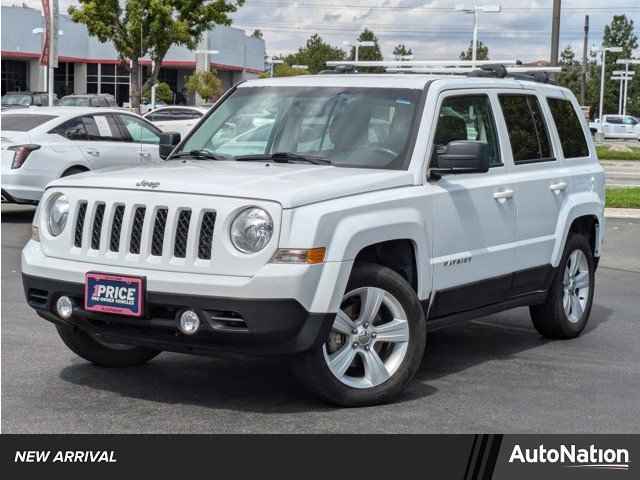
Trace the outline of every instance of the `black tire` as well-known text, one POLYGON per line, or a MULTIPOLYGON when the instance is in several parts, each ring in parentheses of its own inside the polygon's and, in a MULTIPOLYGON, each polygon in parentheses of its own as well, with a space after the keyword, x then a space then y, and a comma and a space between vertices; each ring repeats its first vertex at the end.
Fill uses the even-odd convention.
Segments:
POLYGON ((595 263, 591 247, 586 237, 579 234, 569 234, 560 264, 551 285, 547 299, 544 304, 530 306, 530 315, 534 326, 541 335, 550 339, 570 339, 579 336, 586 326, 592 306, 595 287, 595 263), (586 257, 589 271, 589 291, 585 307, 579 320, 571 322, 563 307, 564 285, 564 275, 571 253, 577 250, 582 251, 586 257))
POLYGON ((409 335, 408 347, 405 356, 397 369, 388 380, 374 387, 364 388, 354 388, 343 383, 330 371, 324 356, 324 346, 326 338, 318 346, 294 359, 293 369, 296 376, 307 389, 330 403, 347 407, 374 405, 390 402, 399 395, 413 378, 418 370, 422 361, 426 344, 426 324, 425 315, 416 293, 406 280, 393 270, 376 264, 362 263, 355 266, 350 277, 346 293, 362 287, 377 287, 391 294, 401 305, 407 316, 409 335))
POLYGON ((79 329, 72 327, 59 325, 57 328, 59 334, 66 346, 79 356, 97 365, 104 367, 126 367, 137 366, 145 363, 158 355, 161 351, 140 347, 131 347, 113 348, 104 343, 98 341, 79 329))
POLYGON ((61 177, 65 177, 85 172, 89 171, 89 170, 83 167, 75 166, 77 167, 72 167, 66 170, 61 176, 61 177))

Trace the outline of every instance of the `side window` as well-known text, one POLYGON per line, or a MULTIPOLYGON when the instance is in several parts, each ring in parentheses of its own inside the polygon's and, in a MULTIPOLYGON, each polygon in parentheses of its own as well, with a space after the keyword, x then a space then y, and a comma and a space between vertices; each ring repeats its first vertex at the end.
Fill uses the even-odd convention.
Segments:
POLYGON ((122 141, 124 140, 117 126, 108 115, 95 115, 89 118, 91 118, 95 125, 96 133, 93 139, 101 141, 122 141))
POLYGON ((639 122, 632 117, 628 116, 626 117, 624 117, 623 122, 626 125, 635 125, 639 122))
POLYGON ((130 115, 120 115, 119 117, 133 142, 140 143, 159 144, 160 138, 158 134, 142 121, 130 115))
POLYGON ((434 152, 434 159, 438 148, 444 147, 452 141, 475 141, 484 143, 489 146, 490 158, 490 167, 502 166, 499 150, 497 132, 489 98, 487 95, 465 95, 448 97, 442 102, 435 134, 434 144, 436 148, 434 152))
POLYGON ((66 122, 62 125, 57 128, 55 132, 61 135, 70 140, 88 140, 88 133, 84 122, 83 121, 83 117, 79 117, 73 119, 66 122))
POLYGON ((519 164, 553 160, 550 140, 540 105, 536 96, 532 95, 510 94, 501 94, 499 97, 509 135, 514 163, 519 164))
POLYGON ((589 156, 589 150, 579 118, 571 102, 567 100, 555 98, 548 98, 547 101, 551 111, 553 119, 559 135, 564 157, 567 158, 576 158, 589 156))

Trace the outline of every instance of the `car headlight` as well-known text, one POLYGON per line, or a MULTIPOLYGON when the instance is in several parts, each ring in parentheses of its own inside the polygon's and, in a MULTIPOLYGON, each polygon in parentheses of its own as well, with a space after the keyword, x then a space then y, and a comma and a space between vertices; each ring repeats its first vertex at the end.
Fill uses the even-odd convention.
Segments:
POLYGON ((53 236, 57 236, 61 234, 65 227, 67 222, 69 209, 69 202, 64 194, 57 194, 49 200, 48 227, 49 233, 53 236))
POLYGON ((267 246, 272 236, 273 230, 273 222, 268 212, 258 207, 250 207, 240 212, 233 221, 230 228, 230 239, 235 248, 244 253, 250 254, 258 252, 267 246))

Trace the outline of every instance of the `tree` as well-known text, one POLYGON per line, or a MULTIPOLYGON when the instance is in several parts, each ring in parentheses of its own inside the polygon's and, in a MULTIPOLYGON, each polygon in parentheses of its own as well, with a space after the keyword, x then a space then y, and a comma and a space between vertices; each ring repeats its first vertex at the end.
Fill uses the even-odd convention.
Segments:
MULTIPOLYGON (((477 60, 489 60, 489 49, 482 41, 478 40, 477 45, 477 60)), ((473 42, 471 41, 469 46, 466 51, 461 52, 459 56, 460 60, 472 60, 473 42)))
MULTIPOLYGON (((358 59, 361 61, 380 61, 384 59, 380 49, 377 37, 372 31, 365 28, 360 34, 357 39, 358 42, 374 42, 376 46, 370 47, 359 47, 358 54, 358 59)), ((355 60, 355 47, 352 47, 349 56, 349 60, 355 60)))
MULTIPOLYGON (((164 82, 158 82, 156 89, 156 100, 161 101, 168 104, 173 103, 174 93, 168 84, 164 82)), ((144 89, 143 96, 143 100, 147 103, 151 103, 151 87, 144 89)))
MULTIPOLYGON (((303 75, 308 74, 308 70, 298 68, 294 68, 286 63, 281 64, 274 64, 274 77, 285 77, 303 75)), ((259 78, 268 78, 271 76, 269 71, 261 73, 259 78)))
POLYGON ((404 44, 399 44, 395 47, 394 48, 393 53, 394 57, 395 57, 401 60, 402 58, 400 57, 406 56, 413 55, 412 49, 411 48, 407 48, 404 44))
POLYGON ((308 66, 308 72, 314 74, 327 68, 325 62, 333 60, 344 60, 346 54, 342 49, 333 47, 323 41, 321 37, 317 34, 313 34, 306 42, 304 47, 300 47, 297 52, 286 56, 284 60, 289 65, 295 65, 300 64, 308 66))
POLYGON ((581 65, 576 59, 576 55, 571 45, 569 45, 560 53, 560 61, 559 63, 562 68, 562 72, 558 74, 557 80, 559 84, 567 88, 571 89, 576 96, 579 96, 580 86, 581 65))
POLYGON ((148 55, 155 64, 151 74, 144 84, 142 90, 156 83, 161 63, 170 47, 174 45, 181 45, 193 50, 197 47, 202 34, 218 24, 227 25, 231 23, 230 14, 243 4, 244 0, 229 1, 225 0, 206 1, 184 0, 128 0, 124 2, 117 0, 79 0, 79 5, 69 7, 69 13, 74 22, 85 24, 89 33, 103 42, 112 41, 123 63, 127 64, 131 63, 131 90, 130 94, 132 107, 139 108, 141 94, 139 86, 139 59, 148 55))
MULTIPOLYGON (((622 58, 626 59, 631 58, 634 50, 638 48, 638 37, 635 31, 634 22, 625 15, 615 15, 612 20, 610 25, 605 26, 603 40, 603 46, 615 46, 622 47, 623 51, 619 53, 608 52, 605 78, 610 81, 606 82, 605 95, 605 105, 604 112, 609 113, 617 111, 619 95, 619 82, 614 82, 609 80, 612 74, 613 70, 624 69, 624 66, 616 64, 617 60, 622 58)), ((640 70, 636 67, 630 66, 630 71, 635 71, 636 73, 629 85, 629 93, 627 102, 627 113, 634 115, 640 115, 640 70)))
POLYGON ((217 76, 215 70, 213 71, 199 71, 187 77, 185 84, 187 91, 191 94, 197 93, 198 95, 208 103, 215 101, 223 92, 223 88, 222 81, 217 76))
POLYGON ((261 30, 257 29, 255 29, 251 35, 251 37, 259 39, 263 39, 263 33, 261 30))

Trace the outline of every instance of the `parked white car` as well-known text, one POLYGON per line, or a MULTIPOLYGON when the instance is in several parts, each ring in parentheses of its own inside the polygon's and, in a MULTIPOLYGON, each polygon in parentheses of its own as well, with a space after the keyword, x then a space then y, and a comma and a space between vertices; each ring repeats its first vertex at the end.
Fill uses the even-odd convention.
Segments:
POLYGON ((145 114, 144 118, 151 122, 164 132, 175 132, 179 133, 184 137, 197 123, 207 112, 208 108, 189 106, 169 106, 158 108, 145 114))
POLYGON ((603 122, 601 126, 599 119, 589 124, 592 134, 603 133, 604 138, 625 139, 635 139, 640 140, 640 121, 633 116, 625 115, 605 115, 603 118, 603 122))
POLYGON ((170 155, 163 164, 61 179, 49 185, 34 219, 32 235, 22 254, 23 283, 28 304, 43 318, 54 323, 64 343, 75 353, 97 365, 113 367, 140 365, 164 351, 204 354, 227 352, 291 355, 295 373, 305 385, 331 403, 353 406, 387 402, 398 396, 421 366, 429 331, 511 308, 528 305, 535 329, 546 338, 567 339, 579 336, 589 320, 604 229, 604 175, 586 122, 570 89, 514 78, 378 74, 326 75, 251 80, 240 84, 176 147, 162 140, 161 156, 170 155), (240 124, 255 134, 257 128, 269 129, 267 142, 245 143, 243 154, 231 157, 215 149, 221 132, 238 131, 240 124), (261 126, 245 119, 260 111, 261 126))
POLYGON ((124 111, 103 108, 63 107, 36 107, 26 109, 12 110, 2 113, 2 148, 1 152, 2 170, 2 201, 13 203, 38 203, 46 185, 54 179, 86 171, 119 166, 132 166, 161 161, 158 150, 159 146, 160 130, 141 117, 124 111))

